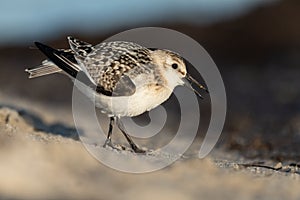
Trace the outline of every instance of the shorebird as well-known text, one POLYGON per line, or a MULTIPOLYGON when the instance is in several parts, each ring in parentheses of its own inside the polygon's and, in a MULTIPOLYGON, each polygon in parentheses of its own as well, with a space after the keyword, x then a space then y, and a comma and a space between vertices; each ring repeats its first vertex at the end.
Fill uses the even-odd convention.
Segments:
POLYGON ((120 119, 125 116, 131 117, 139 115, 156 107, 168 99, 176 86, 182 85, 187 87, 197 94, 201 98, 201 94, 191 86, 196 84, 199 88, 207 92, 209 91, 188 73, 184 59, 178 54, 169 50, 148 48, 132 42, 121 41, 103 42, 95 46, 69 36, 68 40, 70 47, 69 49, 55 49, 39 42, 34 42, 38 49, 48 57, 43 61, 41 65, 32 69, 25 69, 29 74, 29 78, 34 78, 55 73, 63 73, 67 75, 75 82, 75 78, 79 84, 75 84, 80 91, 94 102, 96 107, 98 108, 110 118, 108 134, 104 146, 108 145, 113 147, 111 140, 113 126, 116 121, 118 127, 125 137, 130 145, 133 151, 137 153, 144 153, 145 151, 137 146, 127 133, 120 119))

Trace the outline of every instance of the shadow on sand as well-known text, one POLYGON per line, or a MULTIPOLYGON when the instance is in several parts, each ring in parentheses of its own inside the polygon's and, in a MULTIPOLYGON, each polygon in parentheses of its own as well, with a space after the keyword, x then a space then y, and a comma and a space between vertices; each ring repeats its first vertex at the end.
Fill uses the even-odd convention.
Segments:
POLYGON ((57 123, 49 124, 45 123, 41 117, 34 113, 30 112, 26 110, 25 109, 10 105, 6 105, 0 104, 0 109, 3 108, 9 108, 14 110, 19 113, 20 116, 24 118, 25 121, 33 126, 35 130, 44 132, 50 134, 56 135, 60 135, 64 137, 71 138, 75 140, 79 140, 79 135, 78 137, 77 131, 75 127, 71 127, 61 123, 57 123))

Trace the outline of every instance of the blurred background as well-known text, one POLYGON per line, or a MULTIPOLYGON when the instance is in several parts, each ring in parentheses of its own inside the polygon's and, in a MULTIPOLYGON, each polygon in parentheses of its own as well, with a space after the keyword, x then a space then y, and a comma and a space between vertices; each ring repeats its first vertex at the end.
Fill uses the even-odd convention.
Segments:
POLYGON ((66 36, 71 35, 96 45, 113 34, 133 28, 148 26, 156 26, 170 28, 186 34, 199 42, 209 53, 217 65, 223 77, 228 99, 228 113, 224 131, 218 145, 230 151, 238 151, 247 157, 254 158, 260 156, 278 160, 300 159, 300 102, 300 77, 300 28, 299 24, 300 16, 300 0, 204 0, 164 0, 142 1, 134 0, 120 1, 114 0, 108 1, 92 0, 88 1, 54 0, 46 0, 42 1, 34 0, 0 0, 0 90, 3 95, 32 99, 54 105, 62 105, 71 110, 72 82, 61 75, 55 75, 33 80, 28 79, 24 69, 38 65, 45 57, 37 50, 31 48, 34 41, 39 41, 53 46, 57 48, 64 48, 68 46, 66 36))

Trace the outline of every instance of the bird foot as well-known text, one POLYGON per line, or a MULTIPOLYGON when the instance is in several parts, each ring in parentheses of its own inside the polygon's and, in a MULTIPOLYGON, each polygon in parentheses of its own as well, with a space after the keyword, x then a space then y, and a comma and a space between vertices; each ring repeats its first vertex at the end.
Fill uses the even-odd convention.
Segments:
POLYGON ((139 154, 145 154, 146 152, 146 150, 141 149, 141 148, 134 144, 135 145, 131 145, 132 150, 136 153, 139 154))
POLYGON ((112 139, 106 139, 106 140, 103 146, 104 148, 109 147, 115 150, 122 151, 131 151, 138 154, 145 154, 146 152, 147 151, 140 148, 136 145, 135 144, 131 144, 131 150, 130 148, 123 145, 113 144, 111 140, 112 139))

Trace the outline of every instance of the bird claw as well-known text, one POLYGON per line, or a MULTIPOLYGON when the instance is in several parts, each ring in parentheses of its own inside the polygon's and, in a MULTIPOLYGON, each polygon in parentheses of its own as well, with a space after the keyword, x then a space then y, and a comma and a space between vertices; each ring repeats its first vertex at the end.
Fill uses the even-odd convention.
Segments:
POLYGON ((113 147, 113 145, 111 141, 111 139, 106 139, 104 144, 103 145, 104 148, 106 148, 106 146, 113 147))
POLYGON ((139 154, 145 154, 146 152, 147 151, 140 148, 136 145, 131 145, 132 150, 136 153, 139 154))
POLYGON ((106 139, 105 143, 103 144, 103 148, 109 147, 115 150, 122 151, 126 150, 131 151, 138 154, 145 154, 146 152, 147 151, 140 148, 136 145, 132 145, 131 143, 131 149, 128 148, 128 147, 121 145, 116 145, 112 143, 111 139, 106 139))

